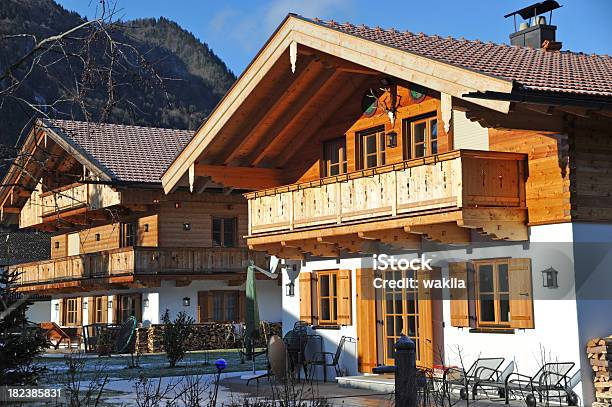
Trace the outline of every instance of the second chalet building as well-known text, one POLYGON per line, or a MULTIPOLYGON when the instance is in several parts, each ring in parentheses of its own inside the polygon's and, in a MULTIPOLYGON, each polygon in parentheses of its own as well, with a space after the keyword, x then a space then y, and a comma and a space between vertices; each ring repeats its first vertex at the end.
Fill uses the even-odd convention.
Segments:
POLYGON ((478 357, 503 357, 516 363, 518 371, 534 373, 544 359, 574 362, 582 372, 585 401, 589 405, 591 370, 584 347, 590 337, 609 335, 612 331, 609 250, 612 239, 612 130, 612 61, 611 57, 558 51, 558 43, 546 40, 544 48, 502 45, 315 20, 289 15, 162 177, 166 192, 212 182, 247 192, 248 226, 245 236, 249 248, 273 254, 293 264, 283 276, 283 331, 301 319, 325 339, 325 350, 333 352, 344 335, 357 339, 344 349, 341 365, 348 374, 371 373, 374 366, 394 363, 393 344, 402 332, 416 340, 419 365, 458 365, 460 354, 467 365, 478 357), (467 282, 467 288, 442 289, 374 287, 375 277, 390 279, 406 277, 458 279, 467 282), (374 270, 373 254, 389 254, 405 261, 420 258, 431 261, 432 270, 412 271, 374 270))
MULTIPOLYGON (((2 222, 51 233, 50 259, 14 265, 13 269, 19 272, 19 290, 24 293, 50 297, 51 301, 38 301, 32 307, 30 317, 34 322, 53 322, 62 327, 80 328, 93 323, 120 323, 132 315, 141 323, 158 324, 167 309, 172 318, 183 310, 197 322, 220 321, 238 322, 243 320, 245 271, 249 260, 265 267, 265 255, 248 251, 244 237, 247 233, 247 206, 243 197, 212 183, 199 184, 195 194, 181 190, 166 195, 162 189, 160 177, 169 164, 193 136, 193 132, 154 128, 43 119, 35 123, 4 180, 0 195, 2 222)), ((276 281, 259 281, 261 319, 272 322, 280 322, 280 290, 276 281)))

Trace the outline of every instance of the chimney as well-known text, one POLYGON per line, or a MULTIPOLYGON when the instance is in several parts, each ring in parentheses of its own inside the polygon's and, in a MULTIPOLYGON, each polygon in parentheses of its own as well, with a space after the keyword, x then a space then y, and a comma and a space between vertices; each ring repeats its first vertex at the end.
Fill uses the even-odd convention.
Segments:
POLYGON ((507 18, 511 16, 514 18, 514 32, 510 36, 510 41, 511 45, 524 46, 538 49, 541 48, 550 51, 560 50, 562 43, 556 41, 555 35, 557 26, 551 25, 552 17, 552 11, 561 7, 555 0, 546 0, 508 14, 503 17, 507 18), (516 18, 518 14, 523 20, 520 24, 517 31, 516 18), (543 14, 549 12, 548 22, 543 14))

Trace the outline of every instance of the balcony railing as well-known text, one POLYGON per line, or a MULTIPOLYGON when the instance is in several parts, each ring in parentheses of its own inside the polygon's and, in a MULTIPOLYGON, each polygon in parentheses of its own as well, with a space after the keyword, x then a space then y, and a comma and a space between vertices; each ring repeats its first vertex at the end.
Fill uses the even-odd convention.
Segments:
POLYGON ((388 218, 477 207, 525 207, 525 155, 513 153, 466 150, 457 150, 437 155, 321 179, 313 182, 289 185, 245 194, 249 205, 249 235, 253 236, 275 232, 284 232, 314 227, 331 226, 388 218))
POLYGON ((53 259, 16 265, 11 268, 19 274, 18 285, 26 286, 61 283, 73 281, 129 276, 195 276, 201 274, 228 273, 245 271, 250 259, 261 267, 267 268, 265 254, 251 251, 245 248, 225 248, 221 247, 205 248, 168 248, 146 247, 130 247, 125 248, 53 259))
POLYGON ((86 208, 93 210, 109 207, 121 203, 121 193, 115 190, 110 186, 102 184, 91 184, 75 183, 54 190, 41 193, 39 190, 33 192, 30 198, 26 203, 23 208, 20 215, 20 227, 26 227, 42 223, 43 218, 71 210, 82 208, 86 208))

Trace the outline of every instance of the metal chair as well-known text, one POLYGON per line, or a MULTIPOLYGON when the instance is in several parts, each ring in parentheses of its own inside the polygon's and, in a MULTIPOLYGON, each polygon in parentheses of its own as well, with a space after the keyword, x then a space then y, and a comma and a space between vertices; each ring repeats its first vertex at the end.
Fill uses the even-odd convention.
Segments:
POLYGON ((449 368, 444 371, 443 380, 445 391, 449 396, 454 386, 459 387, 461 399, 466 400, 469 396, 469 388, 474 386, 475 383, 490 380, 497 374, 499 374, 499 369, 505 359, 503 358, 478 358, 467 371, 459 368, 449 368))
MULTIPOLYGON (((351 337, 342 336, 340 340, 337 348, 335 353, 329 352, 316 352, 313 359, 305 362, 310 369, 310 380, 312 381, 314 374, 314 367, 319 366, 323 367, 323 369, 327 369, 327 367, 334 367, 336 376, 341 376, 341 370, 340 372, 339 362, 345 342, 356 343, 355 339, 351 337)), ((324 375, 324 382, 326 382, 326 375, 324 375)))

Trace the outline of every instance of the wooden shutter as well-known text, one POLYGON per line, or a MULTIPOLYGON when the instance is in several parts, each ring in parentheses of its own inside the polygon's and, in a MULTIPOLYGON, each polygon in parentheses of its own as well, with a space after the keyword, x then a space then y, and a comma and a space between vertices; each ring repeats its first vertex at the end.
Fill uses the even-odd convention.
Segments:
POLYGON ((94 322, 94 318, 96 306, 95 301, 95 297, 87 297, 87 301, 88 307, 87 311, 88 317, 88 324, 93 324, 94 322))
POLYGON ((202 291, 198 293, 198 322, 201 323, 208 322, 212 320, 212 305, 213 297, 209 291, 202 291))
MULTIPOLYGON (((418 293, 418 332, 420 339, 420 355, 419 364, 431 368, 433 364, 434 351, 439 352, 439 349, 434 349, 433 323, 432 300, 434 297, 434 289, 425 287, 422 281, 434 279, 433 271, 427 270, 419 270, 417 273, 417 278, 419 282, 418 293)), ((440 278, 437 274, 435 277, 440 278)), ((439 270, 435 270, 438 272, 439 275, 439 270)))
POLYGON ((65 307, 65 300, 66 299, 63 298, 59 299, 59 308, 58 323, 60 326, 64 326, 65 322, 65 317, 64 313, 65 307))
POLYGON ((312 291, 312 272, 300 272, 299 277, 300 310, 300 320, 310 324, 314 324, 313 311, 313 307, 312 303, 313 299, 312 291))
POLYGON ((142 322, 142 294, 136 294, 134 299, 135 313, 136 322, 142 322))
POLYGON ((76 307, 77 311, 76 316, 76 326, 78 327, 82 326, 83 306, 83 298, 81 297, 77 297, 77 302, 76 307))
POLYGON ((337 280, 337 323, 340 325, 352 325, 352 303, 351 296, 352 292, 351 285, 351 270, 339 270, 337 280))
POLYGON ((108 313, 109 315, 108 306, 108 296, 104 295, 103 297, 102 295, 102 323, 107 323, 109 322, 108 313))
POLYGON ((377 326, 376 313, 375 290, 373 285, 374 273, 373 269, 356 269, 356 320, 357 342, 358 364, 358 370, 363 373, 372 373, 372 369, 377 366, 377 326))
POLYGON ((458 327, 474 327, 475 316, 473 299, 474 281, 472 273, 473 269, 471 263, 467 262, 453 262, 449 264, 449 278, 455 278, 459 281, 465 281, 466 288, 450 288, 450 304, 451 326, 458 327))
POLYGON ((119 306, 118 302, 120 298, 118 295, 113 295, 111 301, 112 299, 112 306, 111 310, 112 316, 112 322, 116 324, 119 322, 119 316, 118 314, 119 306))
POLYGON ((508 274, 510 293, 510 324, 512 328, 517 328, 530 329, 534 328, 533 302, 532 279, 530 263, 530 259, 522 258, 509 260, 508 274))

